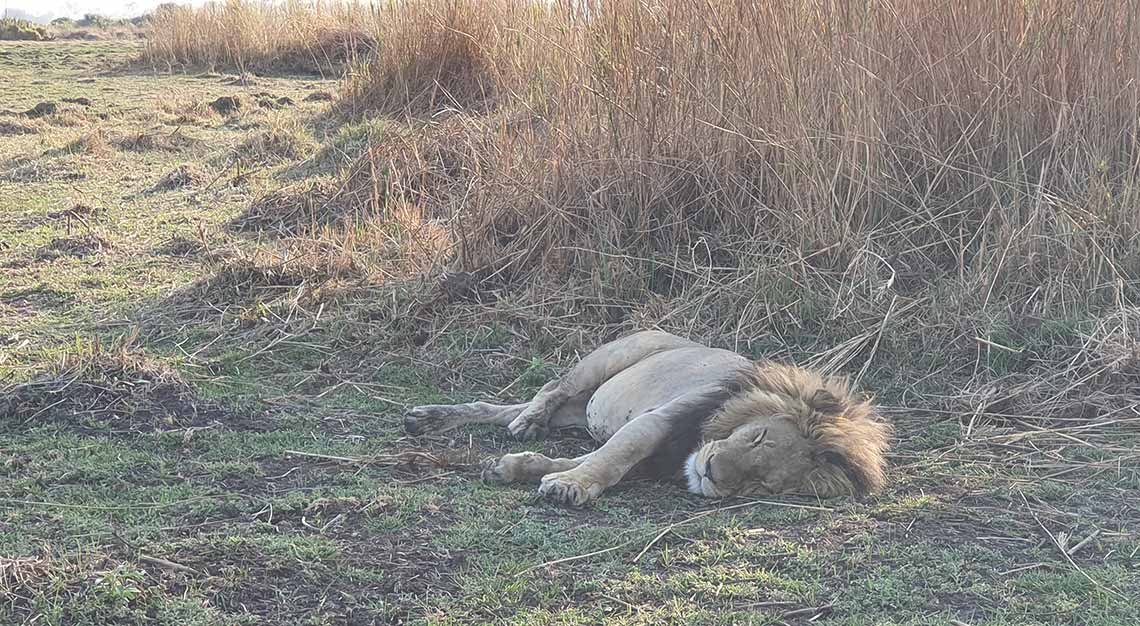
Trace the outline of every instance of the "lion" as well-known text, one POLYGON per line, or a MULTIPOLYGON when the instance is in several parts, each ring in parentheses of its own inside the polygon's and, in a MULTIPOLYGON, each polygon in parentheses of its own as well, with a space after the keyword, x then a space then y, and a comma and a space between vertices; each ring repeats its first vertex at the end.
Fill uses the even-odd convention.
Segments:
POLYGON ((845 380, 790 365, 753 361, 731 351, 709 347, 662 331, 642 331, 605 344, 586 356, 564 376, 545 384, 530 402, 512 405, 479 403, 417 406, 405 412, 405 431, 413 435, 444 432, 466 424, 504 425, 517 439, 534 439, 553 429, 583 427, 601 447, 577 458, 552 458, 532 452, 509 454, 485 464, 482 480, 499 484, 537 482, 540 495, 557 502, 582 507, 628 476, 682 481, 692 493, 711 498, 789 494, 813 495, 822 498, 846 495, 860 496, 880 490, 885 482, 884 465, 892 430, 868 400, 857 398, 845 380))

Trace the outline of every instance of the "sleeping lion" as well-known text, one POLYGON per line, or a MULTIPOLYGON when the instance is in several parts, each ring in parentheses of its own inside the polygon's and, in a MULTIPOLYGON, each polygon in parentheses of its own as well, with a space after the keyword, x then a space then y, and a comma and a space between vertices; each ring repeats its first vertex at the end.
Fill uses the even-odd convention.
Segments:
POLYGON ((885 457, 891 431, 869 402, 855 397, 846 382, 797 367, 750 360, 731 351, 712 348, 663 332, 645 331, 605 344, 585 357, 562 378, 546 384, 529 403, 502 406, 481 402, 413 407, 405 415, 405 430, 411 434, 440 433, 465 424, 499 424, 521 439, 538 438, 553 428, 584 427, 602 447, 577 458, 553 458, 530 452, 506 455, 486 465, 481 478, 492 483, 538 482, 540 495, 579 507, 597 498, 607 489, 627 477, 683 480, 691 492, 712 498, 793 493, 819 496, 862 495, 883 486, 885 457))

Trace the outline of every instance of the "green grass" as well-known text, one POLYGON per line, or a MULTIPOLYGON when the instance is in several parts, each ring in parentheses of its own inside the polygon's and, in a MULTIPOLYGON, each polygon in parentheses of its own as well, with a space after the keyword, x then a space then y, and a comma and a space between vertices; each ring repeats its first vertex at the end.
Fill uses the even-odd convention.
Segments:
MULTIPOLYGON (((41 101, 83 96, 95 102, 33 123, 36 133, 0 136, 0 154, 36 164, 38 181, 0 179, 0 383, 23 381, 66 358, 126 341, 152 361, 169 365, 190 382, 199 402, 223 402, 233 418, 181 428, 159 419, 118 432, 91 416, 49 421, 0 416, 0 598, 0 621, 51 624, 295 624, 383 623, 454 624, 772 624, 785 622, 836 624, 1132 624, 1140 611, 1137 542, 1140 475, 1127 452, 1140 442, 1127 428, 1111 434, 1113 450, 1040 434, 1017 439, 1000 424, 981 423, 970 433, 957 415, 924 412, 897 378, 920 379, 946 366, 932 353, 915 354, 913 370, 870 372, 866 383, 881 391, 900 430, 890 490, 864 502, 826 501, 827 511, 761 504, 678 524, 640 555, 664 529, 718 505, 668 485, 628 483, 583 511, 551 506, 528 488, 491 487, 478 482, 479 460, 511 450, 580 450, 590 444, 574 438, 519 445, 498 429, 475 428, 421 441, 403 437, 399 417, 405 405, 490 397, 525 398, 600 339, 539 325, 505 305, 440 321, 413 307, 417 300, 366 286, 361 290, 309 285, 310 275, 235 270, 272 268, 273 241, 226 228, 259 195, 297 178, 338 171, 384 123, 338 128, 325 116, 325 104, 301 103, 305 93, 335 86, 311 79, 258 78, 256 87, 224 86, 217 77, 100 70, 133 54, 126 43, 61 43, 48 46, 3 44, 0 55, 11 72, 4 107, 22 111, 41 101), (197 140, 177 150, 79 149, 85 136, 171 133, 184 125, 197 140), (233 119, 185 113, 215 97, 256 91, 291 97, 299 106, 272 112, 252 106, 233 119), (165 173, 183 163, 198 164, 214 182, 171 191, 148 192, 165 173), (95 234, 108 245, 85 254, 41 255, 54 241, 95 234), (413 449, 443 458, 443 466, 380 462, 413 449), (1068 562, 1041 526, 1071 545, 1097 532, 1068 562), (359 465, 294 455, 289 451, 373 460, 359 465), (173 237, 198 249, 184 256, 165 252, 173 237), (294 142, 264 142, 280 129, 298 129, 294 142), (83 173, 82 181, 52 178, 63 170, 83 173)), ((978 332, 985 339, 1023 352, 985 353, 978 364, 996 375, 1024 372, 1040 354, 1081 337, 1080 317, 1027 329, 1000 319, 978 332)), ((803 356, 831 340, 807 325, 767 335, 742 350, 803 356)), ((817 316, 831 304, 802 299, 783 285, 799 316, 817 316)), ((883 360, 907 352, 886 339, 883 360)))

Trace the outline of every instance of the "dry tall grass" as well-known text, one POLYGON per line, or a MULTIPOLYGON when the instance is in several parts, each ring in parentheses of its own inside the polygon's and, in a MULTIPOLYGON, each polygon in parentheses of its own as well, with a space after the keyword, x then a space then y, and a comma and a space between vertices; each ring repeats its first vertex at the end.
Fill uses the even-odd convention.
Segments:
POLYGON ((279 3, 227 0, 223 2, 210 2, 199 8, 171 4, 160 6, 151 19, 151 31, 143 51, 143 60, 161 68, 200 67, 219 70, 339 73, 344 63, 355 56, 369 40, 364 26, 372 21, 370 7, 361 4, 345 2, 306 2, 295 0, 279 3))
MULTIPOLYGON (((1127 0, 1085 3, 1074 0, 855 1, 619 0, 564 2, 412 0, 387 4, 369 17, 374 53, 349 73, 342 105, 351 116, 389 116, 405 125, 373 146, 345 181, 382 216, 388 206, 410 206, 449 227, 454 250, 444 262, 505 293, 526 289, 531 314, 577 314, 629 325, 659 324, 741 345, 759 336, 826 332, 845 339, 819 358, 828 368, 870 363, 883 353, 935 363, 938 354, 975 354, 973 367, 1007 358, 1028 369, 1052 345, 1043 325, 1120 317, 1123 329, 1140 293, 1140 28, 1140 7, 1127 0)), ((1080 323, 1060 333, 1077 350, 1080 323)))

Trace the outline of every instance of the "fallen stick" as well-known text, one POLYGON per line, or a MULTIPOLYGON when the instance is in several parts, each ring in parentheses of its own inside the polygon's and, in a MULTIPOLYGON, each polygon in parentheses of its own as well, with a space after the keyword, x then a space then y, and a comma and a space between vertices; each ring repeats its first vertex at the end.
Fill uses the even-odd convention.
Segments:
POLYGON ((164 559, 139 553, 138 559, 143 562, 167 569, 201 576, 201 572, 191 567, 164 559))

